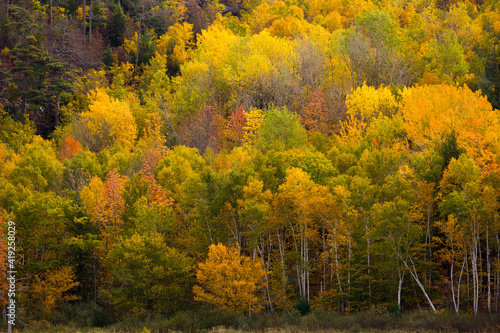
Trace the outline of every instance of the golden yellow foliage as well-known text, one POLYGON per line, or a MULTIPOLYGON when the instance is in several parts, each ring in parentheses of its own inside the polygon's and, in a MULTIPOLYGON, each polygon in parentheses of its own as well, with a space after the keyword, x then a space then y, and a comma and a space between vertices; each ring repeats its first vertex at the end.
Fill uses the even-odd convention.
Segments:
POLYGON ((156 52, 161 55, 168 55, 169 61, 174 64, 181 65, 191 58, 190 52, 192 45, 193 36, 194 36, 192 24, 185 22, 183 23, 177 23, 169 27, 168 31, 164 35, 160 36, 156 43, 156 52))
POLYGON ((81 116, 83 123, 86 128, 88 135, 86 142, 92 150, 99 150, 117 143, 128 149, 132 149, 137 132, 136 124, 128 103, 111 98, 104 90, 97 89, 89 95, 91 102, 89 106, 89 111, 83 112, 81 116))
POLYGON ((308 22, 302 19, 298 18, 294 16, 286 16, 288 17, 278 19, 274 21, 271 26, 268 30, 271 35, 283 38, 292 38, 290 39, 296 38, 302 36, 306 33, 308 22))
POLYGON ((47 316, 64 301, 76 300, 80 298, 75 295, 65 295, 66 292, 79 285, 79 282, 75 282, 76 278, 72 268, 67 266, 64 266, 57 270, 47 272, 42 280, 37 274, 34 278, 34 282, 30 291, 35 308, 45 316, 47 316))
POLYGON ((474 92, 467 87, 456 87, 449 85, 434 85, 414 88, 403 93, 402 112, 405 119, 406 129, 408 136, 416 147, 429 147, 440 142, 452 133, 456 133, 459 146, 465 149, 478 165, 482 166, 492 161, 500 148, 500 123, 498 117, 498 111, 493 109, 486 97, 482 96, 480 91, 474 92))
MULTIPOLYGON (((82 20, 83 18, 83 7, 81 6, 79 6, 76 11, 76 14, 79 20, 82 20)), ((88 6, 86 6, 86 19, 89 19, 90 15, 90 7, 88 6)))
POLYGON ((244 127, 245 135, 244 133, 245 142, 250 144, 256 141, 257 135, 258 130, 264 119, 264 113, 258 109, 252 108, 247 114, 245 111, 246 117, 246 126, 244 127))
POLYGON ((104 201, 104 190, 103 192, 104 185, 102 181, 98 176, 94 176, 91 180, 89 184, 82 189, 81 194, 81 198, 87 214, 89 217, 95 221, 99 221, 100 211, 100 206, 104 201))
POLYGON ((193 287, 193 291, 195 295, 195 300, 206 302, 236 313, 257 312, 261 310, 263 300, 262 295, 259 295, 260 291, 264 286, 264 277, 265 273, 259 260, 254 261, 250 258, 240 254, 239 248, 235 247, 229 248, 219 243, 218 245, 210 245, 208 257, 205 263, 198 263, 197 278, 199 285, 193 287))
POLYGON ((398 103, 389 88, 385 87, 376 88, 363 84, 363 86, 359 87, 346 97, 347 114, 358 117, 363 121, 369 122, 374 119, 382 115, 389 116, 395 113, 397 109, 398 103))
POLYGON ((218 22, 212 25, 206 30, 203 30, 201 35, 198 38, 198 52, 199 58, 208 64, 217 68, 221 67, 221 63, 226 59, 232 45, 237 38, 230 30, 225 28, 218 22))
POLYGON ((343 28, 343 18, 338 12, 334 11, 330 13, 325 17, 325 23, 326 27, 330 32, 339 29, 343 28))

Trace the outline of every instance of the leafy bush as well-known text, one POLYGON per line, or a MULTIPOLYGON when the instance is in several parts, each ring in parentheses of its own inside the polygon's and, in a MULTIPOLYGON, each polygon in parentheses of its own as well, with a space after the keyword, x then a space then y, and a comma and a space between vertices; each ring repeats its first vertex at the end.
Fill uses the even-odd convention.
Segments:
POLYGON ((58 324, 70 325, 78 327, 104 327, 109 325, 112 323, 112 319, 107 311, 99 305, 92 302, 87 303, 69 304, 62 307, 53 313, 51 323, 58 324))
POLYGON ((300 299, 294 306, 294 309, 298 310, 301 315, 303 316, 307 314, 312 310, 308 301, 304 299, 300 299))
POLYGON ((361 314, 360 323, 363 328, 388 329, 386 328, 392 327, 394 323, 394 319, 389 313, 385 307, 373 307, 365 312, 361 314))
POLYGON ((399 317, 401 316, 401 310, 398 304, 392 304, 390 308, 389 309, 389 313, 394 316, 399 317))

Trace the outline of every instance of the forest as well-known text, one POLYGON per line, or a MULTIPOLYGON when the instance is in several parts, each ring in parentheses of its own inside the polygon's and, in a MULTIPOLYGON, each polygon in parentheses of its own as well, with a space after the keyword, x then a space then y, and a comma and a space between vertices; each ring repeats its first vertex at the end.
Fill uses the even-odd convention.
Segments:
POLYGON ((94 327, 129 321, 146 323, 188 316, 207 318, 217 309, 217 318, 289 318, 306 314, 346 316, 380 312, 397 318, 417 311, 461 317, 498 318, 500 290, 500 1, 490 0, 0 0, 0 260, 0 301, 5 315, 8 302, 16 302, 16 328, 63 326, 94 327), (15 293, 9 294, 9 264, 16 266, 15 293), (15 249, 10 238, 11 225, 15 225, 15 249))

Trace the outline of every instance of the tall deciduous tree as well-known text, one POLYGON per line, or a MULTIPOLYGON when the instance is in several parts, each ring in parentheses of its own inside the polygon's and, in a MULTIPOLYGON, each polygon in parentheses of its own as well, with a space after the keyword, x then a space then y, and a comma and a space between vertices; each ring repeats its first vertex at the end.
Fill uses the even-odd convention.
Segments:
POLYGON ((136 311, 140 314, 146 314, 146 319, 150 320, 154 311, 163 311, 171 313, 187 300, 187 285, 191 282, 193 275, 193 261, 182 253, 175 249, 167 247, 163 238, 160 234, 154 232, 142 235, 136 233, 129 238, 120 238, 106 258, 106 263, 112 274, 112 282, 109 294, 116 307, 125 314, 136 311))
POLYGON ((260 147, 266 150, 287 150, 293 148, 300 148, 304 146, 307 140, 306 132, 300 123, 299 118, 296 114, 291 112, 284 108, 271 107, 268 111, 263 121, 258 130, 258 138, 260 147))
POLYGON ((68 301, 80 299, 78 296, 66 293, 80 284, 76 281, 76 277, 72 268, 68 266, 64 266, 56 270, 47 271, 41 278, 38 274, 34 278, 33 284, 29 292, 31 297, 32 302, 28 305, 39 318, 45 318, 49 317, 54 309, 61 305, 61 301, 68 301))
POLYGON ((201 301, 218 306, 226 310, 238 313, 247 313, 258 312, 263 306, 263 302, 261 293, 261 289, 264 285, 264 277, 265 273, 261 265, 260 260, 253 260, 247 256, 241 255, 238 247, 229 248, 219 243, 219 244, 210 246, 207 260, 203 263, 198 263, 197 278, 199 285, 193 287, 193 291, 195 295, 195 299, 201 301))
POLYGON ((135 120, 130 110, 130 105, 126 102, 111 98, 104 90, 98 89, 88 95, 91 100, 89 110, 81 113, 81 120, 74 125, 75 138, 84 144, 88 146, 91 151, 98 151, 116 144, 120 144, 123 148, 132 149, 137 132, 135 120))

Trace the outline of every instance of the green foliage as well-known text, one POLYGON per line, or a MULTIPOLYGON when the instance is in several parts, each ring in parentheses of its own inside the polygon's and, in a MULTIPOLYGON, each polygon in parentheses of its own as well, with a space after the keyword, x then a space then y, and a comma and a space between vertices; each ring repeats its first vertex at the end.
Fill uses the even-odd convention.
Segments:
POLYGON ((499 257, 500 148, 499 85, 500 6, 495 2, 445 1, 302 0, 278 1, 157 1, 87 2, 83 18, 83 3, 69 2, 4 2, 0 16, 0 229, 8 219, 16 222, 21 312, 34 330, 59 322, 80 327, 105 324, 113 318, 133 317, 115 327, 126 331, 201 330, 224 324, 235 329, 338 330, 398 329, 412 325, 438 330, 486 328, 463 314, 495 311, 495 296, 500 292, 499 257), (209 250, 217 243, 240 247, 220 264, 209 250), (218 312, 192 300, 195 292, 199 299, 252 317, 218 312), (425 313, 405 314, 425 304, 444 312, 437 316, 425 313), (192 287, 195 264, 199 262, 201 286, 192 287), (460 315, 448 318, 447 308, 460 315), (74 304, 57 304, 56 297, 74 304))
POLYGON ((456 135, 457 134, 453 131, 452 133, 448 135, 442 143, 442 144, 439 150, 440 154, 442 157, 444 161, 443 167, 443 171, 447 168, 449 164, 452 159, 458 159, 461 153, 461 151, 458 146, 456 135))
POLYGON ((456 33, 452 31, 445 31, 439 39, 432 39, 427 47, 427 52, 423 59, 426 60, 425 71, 436 73, 439 78, 445 82, 452 82, 457 80, 468 72, 468 65, 465 60, 463 47, 458 41, 456 33))
POLYGON ((279 108, 272 106, 267 112, 263 121, 258 130, 258 134, 259 146, 266 150, 288 150, 294 148, 300 148, 304 147, 307 141, 307 135, 305 129, 303 128, 297 115, 289 111, 285 108, 279 108))
POLYGON ((124 13, 123 8, 117 4, 115 4, 112 9, 112 13, 111 32, 111 45, 115 47, 120 46, 123 42, 123 36, 125 32, 127 25, 127 17, 124 13))
POLYGON ((31 142, 35 133, 35 128, 33 122, 29 121, 29 119, 25 119, 24 122, 17 121, 3 113, 1 113, 0 124, 0 142, 6 145, 6 147, 11 149, 15 152, 19 152, 22 147, 27 144, 31 142))
POLYGON ((161 235, 156 233, 141 235, 136 233, 129 238, 121 238, 116 245, 109 253, 106 262, 113 275, 113 283, 109 293, 115 306, 125 314, 130 313, 145 316, 149 319, 153 310, 158 309, 172 313, 179 305, 179 301, 184 299, 186 291, 186 285, 192 280, 193 268, 193 261, 177 250, 167 247, 161 235))
POLYGON ((153 38, 152 34, 149 30, 145 30, 147 31, 142 35, 141 36, 140 40, 139 51, 138 64, 140 65, 145 64, 149 64, 150 61, 153 57, 155 53, 156 44, 153 38))
POLYGON ((395 23, 391 18, 388 12, 377 10, 367 10, 356 17, 356 25, 358 29, 374 43, 376 48, 380 48, 386 46, 391 46, 398 43, 397 28, 395 23))
POLYGON ((41 191, 50 189, 54 189, 58 186, 63 170, 63 165, 57 158, 56 154, 51 142, 45 140, 40 137, 36 136, 31 143, 27 143, 22 149, 22 155, 16 166, 12 171, 11 176, 11 181, 15 184, 21 185, 41 191))
POLYGON ((311 307, 308 301, 304 299, 300 299, 295 305, 294 303, 294 309, 295 309, 303 316, 304 316, 310 313, 311 309, 311 307))

